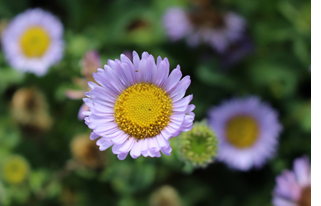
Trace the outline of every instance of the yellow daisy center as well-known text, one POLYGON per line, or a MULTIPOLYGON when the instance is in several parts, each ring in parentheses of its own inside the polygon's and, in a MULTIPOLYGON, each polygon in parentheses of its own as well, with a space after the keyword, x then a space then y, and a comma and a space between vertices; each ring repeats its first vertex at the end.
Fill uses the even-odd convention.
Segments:
POLYGON ((20 39, 20 43, 22 51, 26 56, 31 58, 34 57, 40 57, 44 55, 48 48, 51 40, 49 35, 46 30, 45 31, 42 27, 36 26, 28 28, 21 36, 20 39))
POLYGON ((239 115, 241 116, 236 116, 232 118, 227 122, 226 131, 226 135, 227 139, 229 142, 237 147, 242 148, 246 148, 252 146, 256 141, 258 137, 259 133, 259 127, 255 119, 249 116, 243 115, 239 115))
POLYGON ((119 128, 131 136, 137 139, 144 139, 149 137, 153 137, 160 133, 169 123, 172 112, 172 102, 166 91, 152 84, 146 83, 139 83, 129 87, 121 93, 118 97, 116 101, 114 110, 115 112, 115 118, 119 128))

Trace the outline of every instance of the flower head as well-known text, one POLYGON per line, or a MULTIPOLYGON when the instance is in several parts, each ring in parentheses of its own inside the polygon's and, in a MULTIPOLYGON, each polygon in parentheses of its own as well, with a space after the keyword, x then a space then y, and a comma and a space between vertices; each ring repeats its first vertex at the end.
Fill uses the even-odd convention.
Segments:
POLYGON ((60 21, 50 13, 38 8, 28 10, 20 14, 13 19, 3 32, 2 37, 2 44, 5 56, 10 65, 15 69, 26 72, 31 72, 39 76, 41 76, 45 74, 50 66, 60 61, 63 55, 64 46, 64 42, 62 38, 63 32, 63 27, 60 21))
POLYGON ((225 52, 229 45, 239 40, 243 35, 245 28, 245 22, 243 18, 236 14, 231 12, 225 13, 221 13, 217 11, 210 7, 205 7, 207 8, 202 8, 191 11, 187 11, 181 8, 171 8, 167 10, 163 18, 163 23, 167 33, 170 39, 174 41, 186 38, 187 42, 189 46, 195 46, 202 42, 210 45, 216 50, 221 53, 225 52))
POLYGON ((12 108, 13 118, 22 126, 27 127, 32 130, 43 131, 49 130, 52 125, 52 119, 49 113, 48 109, 48 105, 42 93, 38 89, 34 88, 21 88, 14 93, 11 104, 12 108))
MULTIPOLYGON (((86 52, 81 62, 82 70, 82 74, 84 78, 75 78, 74 81, 81 89, 82 90, 74 90, 68 89, 66 92, 66 96, 71 99, 80 99, 85 97, 84 92, 86 92, 90 90, 90 89, 87 84, 87 82, 92 81, 94 81, 92 74, 97 71, 97 70, 101 65, 101 61, 98 52, 94 50, 93 50, 86 52)), ((87 105, 83 104, 80 108, 79 112, 78 113, 78 119, 83 120, 85 116, 82 113, 85 111, 89 111, 89 107, 87 105)))
POLYGON ((82 134, 84 135, 79 135, 74 138, 71 143, 71 151, 74 158, 78 161, 85 166, 87 166, 93 168, 98 168, 101 166, 103 166, 105 158, 102 154, 98 149, 94 142, 89 139, 89 134, 82 134))
POLYGON ((245 171, 253 167, 261 167, 267 159, 271 158, 276 148, 278 141, 278 136, 282 128, 282 127, 278 121, 277 114, 272 108, 255 97, 251 97, 246 99, 233 99, 224 103, 220 106, 212 108, 209 112, 209 124, 215 132, 219 140, 219 145, 218 160, 222 161, 229 165, 232 168, 245 171))
POLYGON ((292 171, 285 170, 283 173, 276 178, 277 185, 275 186, 273 194, 273 206, 311 206, 311 168, 308 157, 303 157, 301 158, 297 158, 294 162, 294 166, 292 171))
POLYGON ((142 54, 141 60, 137 53, 133 51, 133 62, 128 59, 125 55, 121 55, 119 60, 108 60, 108 65, 104 65, 104 69, 99 68, 97 73, 92 74, 98 84, 91 82, 87 83, 92 90, 85 94, 89 98, 84 98, 85 104, 90 108, 90 112, 83 112, 86 116, 85 121, 89 128, 93 129, 90 138, 93 140, 102 137, 96 142, 102 151, 112 146, 113 153, 118 155, 118 159, 122 160, 126 158, 129 152, 133 159, 140 156, 161 157, 160 151, 169 156, 172 149, 169 143, 169 139, 178 135, 183 131, 188 131, 193 128, 194 113, 192 112, 195 106, 189 104, 193 97, 192 95, 184 96, 191 82, 190 77, 186 76, 181 80, 182 74, 178 65, 169 75, 169 63, 167 58, 158 57, 156 65, 154 57, 146 52, 142 54))
POLYGON ((23 182, 26 178, 28 174, 29 170, 29 166, 27 162, 23 157, 16 155, 12 156, 11 156, 5 160, 1 166, 1 173, 0 173, 4 181, 11 184, 18 184, 23 182))
POLYGON ((194 123, 193 129, 180 135, 179 143, 180 147, 180 155, 184 161, 185 160, 187 164, 191 164, 195 167, 206 167, 209 163, 213 162, 217 154, 218 147, 217 146, 218 143, 217 138, 213 131, 208 127, 205 121, 201 122, 194 123))
POLYGON ((153 193, 152 194, 149 201, 149 205, 152 206, 180 206, 182 205, 179 194, 178 193, 174 187, 168 185, 164 185, 153 193))

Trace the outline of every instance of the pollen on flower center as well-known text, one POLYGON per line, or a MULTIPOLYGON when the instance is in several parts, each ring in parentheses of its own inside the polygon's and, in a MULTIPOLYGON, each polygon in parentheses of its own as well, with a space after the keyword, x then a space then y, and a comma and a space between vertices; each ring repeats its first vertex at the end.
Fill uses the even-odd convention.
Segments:
POLYGON ((227 139, 229 142, 237 147, 242 148, 246 148, 252 146, 256 141, 258 137, 259 132, 259 128, 257 123, 255 119, 249 116, 244 115, 240 115, 238 116, 233 117, 227 122, 226 131, 226 135, 227 139))
POLYGON ((20 43, 22 51, 27 57, 40 57, 44 55, 48 48, 51 40, 49 34, 43 28, 35 26, 28 29, 21 35, 20 39, 20 43))
POLYGON ((114 110, 115 112, 115 119, 117 124, 119 128, 131 136, 137 139, 144 139, 149 137, 153 137, 160 133, 169 123, 172 112, 172 103, 170 98, 167 93, 163 89, 156 86, 152 84, 146 83, 140 83, 129 87, 120 94, 117 99, 114 110))

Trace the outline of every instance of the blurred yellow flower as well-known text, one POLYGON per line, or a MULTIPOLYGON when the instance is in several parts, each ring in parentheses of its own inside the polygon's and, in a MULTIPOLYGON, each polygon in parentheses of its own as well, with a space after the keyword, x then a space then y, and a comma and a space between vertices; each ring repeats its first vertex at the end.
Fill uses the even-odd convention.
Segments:
POLYGON ((1 170, 3 180, 10 184, 17 184, 21 183, 27 178, 29 171, 29 166, 27 162, 22 156, 14 155, 5 160, 2 165, 1 170))
POLYGON ((178 192, 172 187, 168 185, 164 185, 152 194, 150 198, 149 205, 150 206, 180 206, 182 205, 181 202, 178 192))

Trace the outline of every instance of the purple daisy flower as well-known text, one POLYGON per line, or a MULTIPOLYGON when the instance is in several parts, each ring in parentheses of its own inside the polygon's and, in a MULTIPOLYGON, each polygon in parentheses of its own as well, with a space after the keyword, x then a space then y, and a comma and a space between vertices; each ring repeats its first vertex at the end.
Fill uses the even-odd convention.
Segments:
POLYGON ((209 112, 209 124, 215 132, 218 138, 219 142, 218 160, 225 162, 229 166, 234 169, 246 171, 254 167, 261 167, 267 159, 271 158, 275 152, 278 141, 278 136, 281 131, 282 127, 278 121, 277 113, 272 108, 255 97, 250 97, 246 99, 233 99, 225 102, 220 106, 212 108, 209 112))
POLYGON ((87 83, 92 90, 84 94, 89 98, 84 98, 85 103, 91 111, 83 113, 88 117, 85 117, 85 122, 92 131, 90 139, 94 140, 101 137, 97 142, 100 150, 105 150, 112 146, 113 153, 117 155, 120 160, 125 159, 130 151, 131 158, 136 158, 140 156, 161 157, 160 151, 166 155, 170 155, 172 150, 169 139, 178 135, 183 131, 188 131, 192 129, 193 125, 194 115, 193 111, 196 106, 189 104, 192 99, 193 95, 184 96, 191 82, 190 77, 186 76, 181 80, 182 74, 179 64, 169 75, 169 69, 170 65, 167 58, 158 57, 156 65, 154 57, 146 52, 142 53, 142 58, 134 51, 132 56, 133 62, 128 59, 123 53, 120 57, 120 60, 108 60, 108 65, 104 65, 104 69, 99 68, 97 73, 93 73, 94 80, 99 84, 92 82, 87 83))
POLYGON ((166 12, 163 18, 163 23, 166 30, 167 34, 172 41, 180 40, 181 39, 186 38, 188 45, 193 47, 196 46, 202 42, 210 45, 216 50, 221 53, 222 53, 227 49, 229 45, 235 42, 241 38, 245 29, 245 20, 237 14, 230 12, 222 14, 211 8, 204 8, 189 12, 181 8, 169 8, 166 12))
POLYGON ((297 158, 294 163, 293 171, 286 170, 280 175, 276 179, 277 184, 274 189, 273 196, 273 206, 311 206, 311 168, 308 157, 303 157, 301 158, 297 158))
POLYGON ((12 67, 18 70, 26 72, 31 72, 39 76, 45 75, 50 66, 60 61, 63 56, 64 45, 63 36, 63 27, 60 21, 54 16, 48 12, 38 8, 35 9, 30 9, 20 14, 12 20, 2 34, 2 44, 4 53, 7 60, 12 67))

